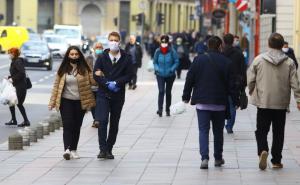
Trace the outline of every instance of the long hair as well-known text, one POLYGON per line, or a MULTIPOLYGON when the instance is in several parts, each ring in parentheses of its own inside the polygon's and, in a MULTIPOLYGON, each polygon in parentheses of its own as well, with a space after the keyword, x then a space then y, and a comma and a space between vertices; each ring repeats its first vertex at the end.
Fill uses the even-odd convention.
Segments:
POLYGON ((78 74, 83 75, 88 71, 89 72, 91 72, 91 70, 86 61, 82 53, 78 47, 76 46, 70 46, 67 50, 63 59, 62 63, 59 68, 57 74, 61 77, 66 73, 71 73, 73 68, 72 67, 69 60, 69 54, 71 50, 76 50, 79 54, 79 59, 78 57, 79 62, 77 64, 77 68, 78 74))

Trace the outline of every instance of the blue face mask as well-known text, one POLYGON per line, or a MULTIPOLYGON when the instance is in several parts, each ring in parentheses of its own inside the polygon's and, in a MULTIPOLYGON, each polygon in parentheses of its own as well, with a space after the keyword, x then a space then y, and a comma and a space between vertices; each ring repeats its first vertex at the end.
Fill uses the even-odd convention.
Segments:
POLYGON ((103 50, 99 49, 96 49, 95 52, 96 55, 99 55, 103 53, 103 50))

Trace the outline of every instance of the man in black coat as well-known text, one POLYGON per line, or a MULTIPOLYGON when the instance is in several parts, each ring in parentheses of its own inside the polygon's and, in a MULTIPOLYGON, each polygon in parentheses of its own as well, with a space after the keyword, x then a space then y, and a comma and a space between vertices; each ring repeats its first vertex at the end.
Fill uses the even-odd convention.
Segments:
MULTIPOLYGON (((238 48, 240 47, 235 47, 233 46, 234 42, 234 37, 232 34, 228 33, 223 37, 224 43, 225 44, 223 52, 226 57, 230 59, 232 63, 231 64, 232 70, 231 70, 234 76, 235 80, 235 87, 238 94, 240 94, 243 90, 245 93, 245 89, 247 85, 246 73, 247 67, 246 65, 244 56, 241 49, 238 48)), ((230 119, 227 120, 227 123, 225 127, 227 131, 227 133, 232 134, 233 132, 233 127, 235 122, 236 112, 235 105, 234 107, 233 102, 229 96, 230 110, 230 119)))
POLYGON ((130 53, 133 65, 132 64, 133 68, 132 70, 134 74, 130 82, 129 83, 129 89, 136 89, 137 75, 138 68, 141 68, 142 64, 143 51, 142 48, 138 42, 136 42, 136 37, 133 35, 131 35, 130 38, 129 43, 126 44, 125 50, 129 55, 130 53))
POLYGON ((100 149, 100 153, 98 154, 98 158, 114 159, 114 155, 112 153, 112 148, 116 141, 121 113, 125 100, 125 85, 131 80, 132 76, 132 64, 131 57, 124 50, 120 49, 120 35, 116 32, 110 33, 108 38, 109 42, 109 49, 104 51, 103 55, 99 56, 94 67, 94 78, 97 82, 99 87, 97 94, 96 105, 95 120, 99 121, 98 136, 100 149), (107 137, 107 130, 108 122, 110 123, 109 132, 107 137))
POLYGON ((187 103, 191 100, 191 105, 196 105, 198 120, 200 152, 202 162, 200 168, 203 169, 208 169, 209 151, 209 139, 210 121, 212 121, 214 140, 214 150, 215 166, 220 167, 225 163, 222 153, 223 153, 223 132, 225 121, 227 100, 228 102, 228 96, 231 96, 235 105, 238 104, 237 97, 233 88, 234 87, 232 74, 230 71, 230 65, 231 61, 223 55, 221 53, 222 41, 218 36, 213 36, 208 41, 208 53, 202 54, 197 56, 188 71, 183 92, 182 100, 187 103), (191 92, 193 93, 191 98, 191 92))
POLYGON ((289 47, 288 42, 285 41, 282 50, 287 56, 293 60, 296 67, 297 70, 298 68, 298 63, 294 53, 294 50, 293 49, 289 47))

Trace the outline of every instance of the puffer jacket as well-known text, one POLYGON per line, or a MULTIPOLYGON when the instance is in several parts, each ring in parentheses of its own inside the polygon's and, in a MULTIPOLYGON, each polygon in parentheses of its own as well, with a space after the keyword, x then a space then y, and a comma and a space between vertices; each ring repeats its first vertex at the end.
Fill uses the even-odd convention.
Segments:
POLYGON ((291 88, 292 90, 293 88, 295 100, 300 103, 300 87, 295 64, 292 59, 288 58, 281 50, 270 49, 268 52, 261 54, 255 58, 248 71, 247 78, 248 78, 247 82, 249 90, 249 94, 251 95, 251 103, 259 108, 274 109, 287 109, 290 103, 291 88))
MULTIPOLYGON (((97 85, 93 78, 92 72, 88 72, 90 73, 87 73, 83 76, 78 74, 76 77, 77 79, 79 92, 81 104, 81 108, 84 110, 89 110, 96 105, 95 100, 91 87, 93 85, 97 85)), ((65 74, 61 77, 57 74, 56 77, 49 104, 49 106, 53 107, 57 110, 59 110, 63 91, 64 89, 66 78, 66 74, 65 74)))
POLYGON ((162 53, 160 50, 160 48, 157 49, 154 55, 153 63, 154 65, 155 74, 162 77, 168 77, 175 76, 175 72, 177 68, 179 65, 179 59, 177 54, 175 50, 170 46, 169 47, 168 51, 166 54, 162 54, 162 53))

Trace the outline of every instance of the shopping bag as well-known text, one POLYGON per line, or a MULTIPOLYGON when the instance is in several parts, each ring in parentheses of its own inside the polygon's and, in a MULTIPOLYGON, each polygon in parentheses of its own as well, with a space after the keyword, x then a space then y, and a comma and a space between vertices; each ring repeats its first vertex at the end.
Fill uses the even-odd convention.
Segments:
POLYGON ((147 69, 149 72, 153 72, 154 71, 154 67, 153 60, 149 60, 149 61, 147 65, 147 69))
POLYGON ((7 105, 12 106, 17 104, 18 102, 16 93, 16 89, 15 88, 9 80, 5 79, 3 79, 0 86, 0 103, 4 105, 7 105))
POLYGON ((186 104, 184 102, 180 101, 181 102, 178 102, 170 106, 170 113, 173 115, 181 114, 185 112, 186 110, 186 104))

